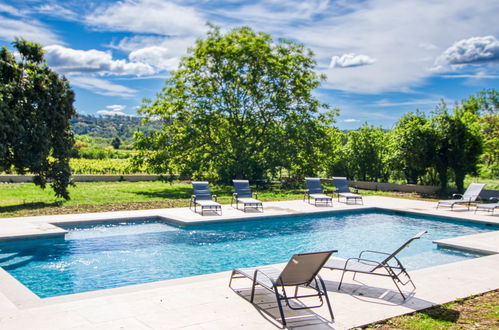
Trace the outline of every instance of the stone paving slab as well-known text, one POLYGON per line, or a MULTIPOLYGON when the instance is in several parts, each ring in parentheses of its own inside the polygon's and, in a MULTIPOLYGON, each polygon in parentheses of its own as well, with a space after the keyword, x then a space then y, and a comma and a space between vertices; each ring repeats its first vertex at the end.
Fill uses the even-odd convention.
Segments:
MULTIPOLYGON (((278 313, 273 295, 261 290, 257 292, 257 306, 248 303, 249 284, 242 281, 234 283, 237 293, 228 287, 229 272, 218 273, 43 299, 38 298, 2 270, 0 274, 0 329, 233 329, 237 328, 256 329, 275 329, 278 324, 278 313)), ((409 272, 418 288, 407 301, 403 301, 390 280, 375 276, 358 275, 355 282, 348 274, 340 292, 337 287, 341 272, 322 270, 321 275, 325 279, 335 315, 334 323, 329 322, 329 314, 326 307, 312 310, 292 311, 286 308, 285 312, 288 317, 288 329, 344 329, 362 325, 472 295, 499 288, 499 253, 488 256, 409 272)), ((57 224, 96 222, 112 219, 138 219, 159 217, 185 225, 214 221, 244 220, 272 215, 286 215, 370 208, 374 207, 453 218, 457 220, 474 221, 498 225, 499 217, 474 213, 473 211, 451 211, 447 209, 435 209, 436 203, 384 197, 366 196, 364 200, 365 205, 348 205, 335 201, 333 207, 316 207, 300 201, 274 202, 264 203, 265 213, 244 213, 224 204, 222 217, 196 215, 187 208, 36 217, 0 219, 0 237, 54 234, 62 234, 57 224)), ((453 242, 456 248, 483 249, 492 252, 499 252, 499 231, 456 238, 453 242)))

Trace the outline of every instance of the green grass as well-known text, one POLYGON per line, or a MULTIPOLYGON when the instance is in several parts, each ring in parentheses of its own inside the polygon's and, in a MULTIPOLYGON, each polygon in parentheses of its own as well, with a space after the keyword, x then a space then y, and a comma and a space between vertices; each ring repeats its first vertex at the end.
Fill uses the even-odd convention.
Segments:
POLYGON ((388 320, 375 323, 365 327, 368 329, 413 329, 421 330, 458 329, 499 329, 499 292, 498 290, 479 295, 457 300, 453 302, 446 304, 429 308, 418 312, 393 318, 388 320))
MULTIPOLYGON (((188 205, 192 190, 191 184, 185 183, 168 183, 160 181, 124 182, 78 182, 75 187, 68 188, 72 200, 66 201, 55 197, 53 191, 49 188, 44 190, 31 183, 0 183, 0 217, 7 217, 58 214, 94 212, 174 207, 184 207, 188 205)), ((302 199, 304 189, 284 189, 278 186, 273 186, 269 189, 259 191, 258 198, 263 201, 296 200, 302 199)), ((360 195, 373 195, 432 200, 417 194, 360 190, 360 195)), ((233 190, 232 186, 212 186, 212 193, 218 195, 220 204, 229 204, 233 190)), ((324 185, 324 189, 333 190, 333 187, 324 185)))
MULTIPOLYGON (((77 183, 75 187, 70 187, 69 192, 72 200, 66 201, 56 198, 50 188, 44 190, 30 183, 0 183, 0 206, 8 206, 32 203, 56 203, 68 206, 72 205, 91 204, 104 204, 120 202, 140 202, 159 201, 167 199, 189 199, 192 194, 192 188, 191 184, 183 183, 176 183, 172 184, 159 181, 146 181, 142 182, 83 182, 77 183)), ((259 197, 263 200, 290 199, 302 198, 302 194, 293 191, 279 192, 266 191, 259 193, 259 197)), ((231 186, 211 186, 212 194, 217 194, 223 203, 229 201, 233 191, 231 186)))
MULTIPOLYGON (((72 200, 67 201, 56 198, 50 188, 43 190, 31 183, 0 183, 0 217, 28 216, 37 215, 59 214, 93 212, 174 207, 187 207, 193 190, 191 184, 185 183, 169 183, 158 181, 145 181, 143 182, 81 182, 68 189, 72 200)), ((298 190, 288 190, 282 191, 268 190, 259 193, 258 198, 263 201, 286 200, 301 199, 303 193, 298 190)), ((212 186, 212 194, 217 194, 220 203, 229 203, 234 189, 230 186, 212 186)))

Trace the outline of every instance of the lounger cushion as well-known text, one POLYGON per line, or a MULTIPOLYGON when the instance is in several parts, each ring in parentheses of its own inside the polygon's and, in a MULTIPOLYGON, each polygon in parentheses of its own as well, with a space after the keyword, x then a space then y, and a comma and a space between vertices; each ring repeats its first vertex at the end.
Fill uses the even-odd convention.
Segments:
POLYGON ((333 198, 330 196, 328 196, 324 194, 310 194, 309 196, 315 199, 327 199, 329 200, 333 198))
MULTIPOLYGON (((362 263, 353 260, 349 260, 348 263, 346 270, 348 271, 365 272, 369 273, 373 271, 375 267, 375 266, 362 263)), ((345 265, 347 261, 348 260, 340 258, 334 257, 332 257, 325 263, 324 268, 328 268, 332 269, 343 270, 345 269, 345 265)))
POLYGON ((443 204, 452 205, 458 203, 466 203, 470 202, 469 200, 465 200, 461 199, 459 200, 455 199, 457 200, 443 200, 439 201, 439 204, 443 204))
POLYGON ((196 200, 195 203, 199 205, 204 207, 207 206, 219 206, 221 205, 217 202, 210 200, 196 200))
POLYGON ((362 198, 362 196, 358 195, 359 194, 349 193, 338 193, 340 196, 348 198, 362 198))
POLYGON ((477 204, 477 208, 480 209, 492 209, 499 208, 499 203, 492 203, 490 204, 477 204))
POLYGON ((253 198, 237 198, 237 202, 238 201, 245 204, 262 204, 262 202, 253 198))

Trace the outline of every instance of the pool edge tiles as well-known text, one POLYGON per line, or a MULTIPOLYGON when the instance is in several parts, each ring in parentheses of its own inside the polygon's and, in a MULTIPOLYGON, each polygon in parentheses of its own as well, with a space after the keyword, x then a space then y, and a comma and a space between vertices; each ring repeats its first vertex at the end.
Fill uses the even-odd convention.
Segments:
MULTIPOLYGON (((369 205, 369 200, 373 199, 366 195, 367 204, 364 208, 357 205, 343 205, 336 203, 334 208, 326 209, 322 208, 318 210, 312 207, 305 210, 298 214, 289 214, 289 213, 277 215, 282 217, 295 215, 300 216, 308 214, 334 213, 344 211, 364 211, 378 209, 391 212, 395 211, 407 214, 411 214, 435 217, 456 221, 474 222, 499 224, 499 218, 492 216, 477 216, 470 212, 454 212, 447 210, 443 212, 436 212, 434 208, 434 202, 417 201, 396 199, 392 198, 376 198, 374 205, 369 205), (389 205, 382 203, 376 200, 389 200, 389 205), (421 210, 421 204, 426 204, 427 207, 426 211, 421 210), (394 207, 395 204, 400 207, 394 207)), ((173 225, 187 226, 193 224, 240 221, 249 220, 255 220, 261 218, 270 218, 273 216, 266 213, 256 216, 248 216, 240 211, 230 219, 218 219, 211 217, 200 218, 204 221, 188 221, 189 216, 194 217, 194 213, 188 210, 181 215, 175 214, 174 209, 167 209, 163 210, 130 211, 124 212, 108 212, 104 214, 100 214, 93 220, 91 220, 93 214, 78 215, 75 216, 83 219, 77 220, 71 217, 75 215, 68 215, 51 217, 44 216, 40 217, 23 218, 17 218, 15 222, 29 221, 39 223, 50 223, 56 225, 70 222, 75 224, 94 223, 99 220, 114 221, 118 221, 124 215, 132 219, 136 219, 140 213, 140 217, 149 219, 154 218, 159 219, 173 225), (246 215, 246 218, 241 218, 240 215, 246 215), (51 221, 53 218, 57 218, 57 221, 51 221), (143 213, 149 214, 144 217, 143 213)), ((286 209, 295 206, 307 208, 307 205, 301 201, 292 201, 290 202, 270 202, 265 204, 271 204, 279 206, 284 205, 286 209)), ((124 289, 122 288, 106 289, 101 291, 115 290, 124 289)), ((89 294, 87 293, 76 293, 69 296, 89 294)), ((10 240, 18 240, 17 237, 10 236, 10 240)), ((176 281, 180 279, 166 280, 160 282, 176 281)), ((42 300, 58 298, 57 296, 50 298, 43 298, 42 300)), ((0 234, 5 228, 0 225, 0 234)), ((143 286, 148 284, 137 284, 133 286, 143 286)), ((496 241, 499 241, 499 232, 497 236, 496 241)), ((10 219, 0 219, 1 222, 10 219)), ((28 289, 19 283, 24 289, 28 289)), ((37 301, 40 300, 36 295, 37 301)))
POLYGON ((240 266, 245 267, 282 262, 289 254, 341 247, 340 257, 348 257, 367 247, 382 251, 394 248, 389 241, 395 243, 407 236, 427 228, 433 228, 425 242, 412 253, 408 269, 424 268, 473 257, 442 252, 436 253, 430 240, 495 230, 478 224, 465 225, 455 221, 449 224, 426 215, 400 215, 395 212, 372 209, 364 209, 347 212, 331 212, 309 215, 278 217, 271 217, 268 223, 265 218, 254 219, 244 226, 232 222, 228 224, 212 223, 212 227, 205 226, 180 228, 172 231, 172 225, 161 221, 152 221, 163 224, 158 226, 150 221, 117 221, 76 226, 69 232, 77 235, 62 241, 12 244, 2 246, 3 253, 8 257, 3 265, 7 271, 42 298, 171 279, 224 271, 240 266), (373 230, 385 237, 385 244, 368 238, 373 230), (262 257, 262 251, 272 250, 272 257, 262 257), (353 237, 367 237, 355 244, 353 237), (179 262, 178 254, 188 262, 179 262))

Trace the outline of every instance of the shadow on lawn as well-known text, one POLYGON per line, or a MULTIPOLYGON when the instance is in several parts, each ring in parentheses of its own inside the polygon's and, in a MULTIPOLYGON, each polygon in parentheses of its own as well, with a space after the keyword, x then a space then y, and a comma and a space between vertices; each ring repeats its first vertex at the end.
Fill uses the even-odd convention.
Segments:
POLYGON ((460 316, 460 312, 455 310, 449 309, 443 306, 435 306, 418 312, 426 315, 432 319, 434 320, 441 321, 456 323, 460 316))
POLYGON ((50 203, 42 202, 40 202, 26 203, 14 205, 6 206, 1 206, 0 209, 0 213, 8 213, 26 210, 34 210, 53 207, 58 207, 62 206, 62 202, 58 201, 50 203))
MULTIPOLYGON (((161 191, 156 191, 152 192, 144 191, 138 191, 133 193, 140 195, 147 196, 153 198, 176 199, 190 199, 193 193, 193 189, 190 187, 177 187, 173 186, 161 191)), ((232 191, 233 193, 232 187, 210 187, 212 195, 216 195, 220 197, 227 196, 232 196, 232 191)))

